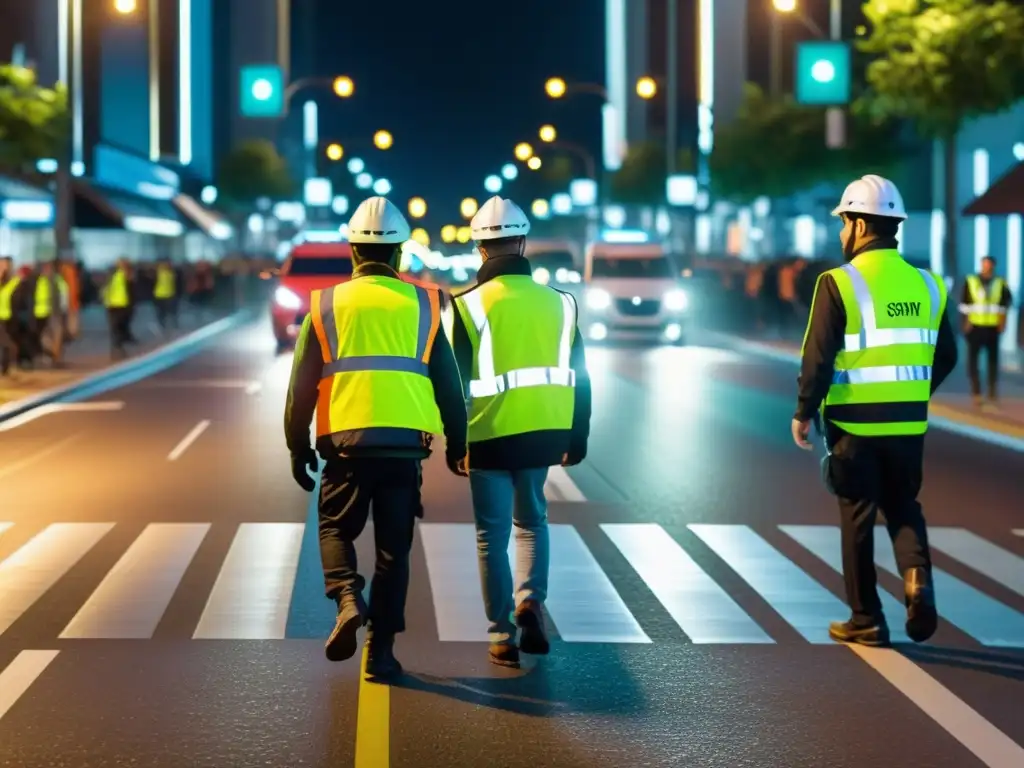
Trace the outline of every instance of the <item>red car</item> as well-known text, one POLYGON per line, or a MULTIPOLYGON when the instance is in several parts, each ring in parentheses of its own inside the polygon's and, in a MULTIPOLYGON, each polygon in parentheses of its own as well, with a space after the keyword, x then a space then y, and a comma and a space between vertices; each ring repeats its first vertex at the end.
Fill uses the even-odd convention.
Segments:
MULTIPOLYGON (((273 330, 279 351, 293 347, 302 323, 309 312, 312 291, 322 289, 345 282, 351 278, 353 267, 351 246, 346 241, 333 242, 306 242, 296 245, 278 273, 278 284, 272 297, 271 310, 273 330)), ((425 287, 438 288, 435 284, 416 280, 403 273, 402 280, 425 287)))

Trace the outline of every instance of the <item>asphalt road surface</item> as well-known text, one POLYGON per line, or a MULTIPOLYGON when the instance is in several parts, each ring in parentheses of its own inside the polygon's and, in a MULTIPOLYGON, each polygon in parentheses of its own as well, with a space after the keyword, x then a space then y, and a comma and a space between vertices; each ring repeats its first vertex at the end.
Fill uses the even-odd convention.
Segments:
MULTIPOLYGON (((425 521, 417 528, 407 629, 395 649, 408 674, 396 687, 360 683, 359 660, 331 665, 321 651, 334 614, 323 593, 309 499, 291 480, 280 420, 291 357, 274 357, 268 328, 262 323, 235 331, 176 368, 78 407, 0 426, 0 766, 246 767, 253 766, 539 767, 672 766, 793 768, 916 766, 959 768, 1024 766, 1024 455, 933 430, 929 437, 924 504, 932 527, 942 627, 928 645, 857 651, 828 641, 827 622, 844 617, 835 506, 818 482, 817 458, 795 449, 788 437, 795 369, 719 347, 593 349, 589 355, 595 390, 593 435, 585 464, 551 474, 552 566, 549 610, 554 638, 551 656, 509 671, 488 664, 468 486, 432 460, 425 474, 425 521)), ((879 537, 880 579, 892 628, 901 629, 900 586, 886 539, 879 537)))

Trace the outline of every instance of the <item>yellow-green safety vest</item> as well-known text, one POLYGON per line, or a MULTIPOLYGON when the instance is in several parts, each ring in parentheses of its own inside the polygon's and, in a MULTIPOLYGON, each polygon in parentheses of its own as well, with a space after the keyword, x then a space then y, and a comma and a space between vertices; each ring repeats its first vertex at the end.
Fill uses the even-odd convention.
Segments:
POLYGON ((317 437, 359 432, 354 441, 362 446, 388 445, 396 428, 432 434, 441 434, 442 424, 428 370, 434 340, 440 326, 440 293, 387 276, 365 276, 312 294, 310 316, 324 361, 316 415, 317 437))
POLYGON ((1004 284, 1003 280, 998 277, 991 278, 987 293, 984 284, 978 275, 972 275, 967 278, 967 285, 971 303, 959 305, 959 309, 962 314, 966 314, 968 322, 975 327, 997 327, 1006 315, 1006 307, 1000 305, 1004 284))
POLYGON ((469 443, 544 430, 567 430, 572 428, 575 400, 575 373, 570 364, 571 349, 576 327, 577 309, 569 295, 535 282, 530 276, 507 275, 494 278, 455 298, 454 303, 472 344, 473 361, 469 391, 469 443))
POLYGON ((104 304, 109 309, 117 309, 129 307, 130 302, 130 298, 127 274, 122 269, 118 268, 112 275, 103 292, 104 304))
POLYGON ((835 361, 833 382, 825 400, 824 416, 847 433, 860 436, 891 436, 924 434, 927 430, 928 406, 931 394, 932 369, 939 328, 947 300, 945 285, 931 272, 910 266, 894 249, 865 252, 843 266, 824 273, 833 277, 841 295, 846 315, 844 344, 835 361))
POLYGON ((0 285, 0 321, 7 321, 12 319, 13 315, 13 297, 14 293, 21 282, 21 278, 16 276, 1 284, 0 285))
POLYGON ((47 277, 41 276, 36 279, 34 298, 34 317, 38 319, 46 318, 52 315, 54 311, 53 283, 56 283, 60 299, 57 307, 58 311, 62 304, 66 304, 68 297, 68 286, 60 276, 47 277))
POLYGON ((156 272, 156 277, 154 289, 154 298, 159 300, 174 298, 176 290, 176 280, 174 271, 172 268, 164 266, 158 266, 156 272))

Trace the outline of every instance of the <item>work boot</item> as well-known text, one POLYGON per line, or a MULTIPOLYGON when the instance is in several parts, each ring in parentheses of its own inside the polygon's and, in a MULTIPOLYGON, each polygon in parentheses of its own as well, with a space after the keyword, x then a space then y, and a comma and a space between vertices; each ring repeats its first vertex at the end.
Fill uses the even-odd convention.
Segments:
POLYGON ((516 610, 515 616, 516 624, 522 631, 519 647, 522 652, 533 655, 548 655, 550 648, 549 642, 546 635, 543 616, 540 604, 534 600, 526 600, 521 603, 516 610))
POLYGON ((925 567, 915 567, 907 570, 904 576, 905 600, 907 610, 906 631, 909 638, 918 643, 928 640, 937 630, 937 614, 934 590, 930 574, 925 567))
POLYGON ((492 664, 512 668, 520 668, 520 656, 518 647, 513 643, 507 642, 505 643, 491 643, 489 647, 489 659, 492 664))
POLYGON ((358 648, 357 637, 358 630, 365 625, 367 609, 361 595, 345 594, 340 597, 338 603, 338 612, 334 628, 325 645, 325 653, 328 660, 336 662, 346 660, 354 656, 358 648))
POLYGON ((394 636, 380 635, 375 636, 371 634, 367 641, 367 655, 365 671, 365 678, 370 681, 380 681, 384 682, 396 679, 403 674, 402 666, 395 656, 393 648, 394 642, 394 636))
POLYGON ((844 622, 831 622, 829 629, 829 635, 831 639, 839 642, 864 645, 871 647, 887 647, 890 642, 889 630, 884 620, 877 620, 869 624, 859 623, 852 619, 844 622))

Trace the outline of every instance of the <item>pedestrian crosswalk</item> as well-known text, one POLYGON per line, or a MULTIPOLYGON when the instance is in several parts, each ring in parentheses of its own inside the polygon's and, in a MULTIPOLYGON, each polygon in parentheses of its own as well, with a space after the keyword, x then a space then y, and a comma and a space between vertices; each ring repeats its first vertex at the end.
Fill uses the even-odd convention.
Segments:
MULTIPOLYGON (((848 615, 842 597, 822 583, 829 571, 842 572, 839 528, 825 525, 762 526, 693 524, 671 532, 655 523, 604 523, 578 527, 566 524, 551 525, 549 595, 546 604, 556 636, 568 643, 652 644, 651 631, 668 617, 693 644, 770 644, 786 642, 772 613, 810 644, 828 644, 827 622, 848 615), (622 578, 632 570, 631 585, 623 589, 622 578), (727 584, 749 586, 744 595, 727 584), (637 584, 642 584, 648 596, 638 595, 637 584), (805 557, 786 554, 803 549, 805 557), (804 567, 818 560, 824 567, 804 567)), ((222 523, 151 523, 120 549, 109 545, 89 561, 106 569, 102 575, 74 570, 117 527, 113 522, 57 523, 18 533, 31 523, 0 523, 0 535, 18 534, 20 544, 0 560, 0 637, 31 615, 42 599, 73 580, 93 590, 69 613, 59 639, 152 639, 172 606, 196 605, 189 632, 195 640, 279 640, 289 638, 289 616, 296 602, 325 599, 296 588, 306 534, 305 523, 244 523, 219 532, 222 523), (187 578, 189 594, 181 596, 187 578)), ((1024 648, 1024 581, 1024 557, 967 529, 936 527, 929 535, 940 561, 934 569, 940 612, 947 623, 984 647, 1024 648)), ((426 564, 426 574, 414 570, 413 580, 428 582, 437 639, 443 642, 485 642, 487 637, 478 572, 475 528, 468 523, 421 523, 416 544, 426 564)), ((901 627, 902 599, 882 590, 883 603, 896 641, 906 640, 901 627)), ((888 540, 881 528, 876 538, 876 561, 881 572, 898 573, 888 540)))

